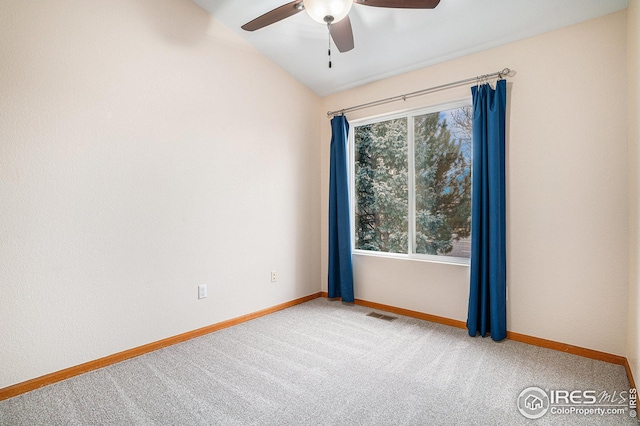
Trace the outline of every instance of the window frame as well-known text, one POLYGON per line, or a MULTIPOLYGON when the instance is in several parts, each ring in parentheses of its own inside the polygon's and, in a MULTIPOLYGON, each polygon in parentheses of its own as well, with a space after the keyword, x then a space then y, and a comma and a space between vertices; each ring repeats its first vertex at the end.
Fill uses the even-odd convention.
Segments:
MULTIPOLYGON (((472 106, 472 97, 466 97, 455 100, 406 110, 392 112, 356 119, 350 123, 351 130, 348 135, 349 187, 350 209, 350 221, 352 248, 352 254, 383 257, 388 258, 408 259, 438 263, 469 266, 471 257, 467 258, 443 255, 434 255, 415 253, 416 226, 415 197, 415 161, 414 118, 417 116, 459 108, 472 106), (408 180, 407 184, 408 208, 408 239, 407 254, 401 253, 393 253, 359 249, 355 248, 356 235, 355 216, 356 197, 355 178, 355 127, 387 121, 407 117, 407 170, 408 180)), ((473 166, 470 172, 473 176, 473 166)))

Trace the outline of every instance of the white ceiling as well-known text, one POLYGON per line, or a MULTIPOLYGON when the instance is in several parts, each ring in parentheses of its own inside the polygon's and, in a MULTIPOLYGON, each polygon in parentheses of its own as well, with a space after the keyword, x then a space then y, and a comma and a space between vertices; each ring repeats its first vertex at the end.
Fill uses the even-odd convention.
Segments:
MULTIPOLYGON (((332 49, 333 68, 328 69, 328 32, 325 26, 314 21, 304 12, 253 32, 242 31, 241 25, 291 0, 193 0, 198 4, 280 66, 319 95, 323 96, 387 77, 438 63, 604 15, 626 8, 629 0, 442 0, 434 10, 407 10, 370 7, 354 4, 350 14, 356 47, 348 53, 339 53, 334 45, 332 49)), ((496 64, 496 70, 509 64, 496 64)))

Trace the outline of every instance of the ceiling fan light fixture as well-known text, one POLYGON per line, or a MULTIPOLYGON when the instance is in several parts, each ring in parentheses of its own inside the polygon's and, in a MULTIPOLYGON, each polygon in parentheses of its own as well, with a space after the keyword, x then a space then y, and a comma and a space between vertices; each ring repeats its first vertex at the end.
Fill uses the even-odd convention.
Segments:
POLYGON ((304 0, 304 7, 311 18, 317 22, 324 24, 329 23, 334 24, 345 18, 348 14, 353 4, 353 0, 304 0), (326 17, 330 17, 334 19, 326 19, 326 17))

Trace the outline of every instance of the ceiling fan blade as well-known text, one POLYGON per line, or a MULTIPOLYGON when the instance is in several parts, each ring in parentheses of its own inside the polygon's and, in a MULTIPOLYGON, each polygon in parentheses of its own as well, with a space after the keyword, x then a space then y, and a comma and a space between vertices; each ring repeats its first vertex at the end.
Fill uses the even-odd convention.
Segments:
POLYGON ((331 36, 339 51, 344 53, 353 49, 354 47, 354 40, 352 28, 349 16, 347 16, 338 22, 329 26, 331 36))
POLYGON ((262 28, 298 13, 305 9, 301 4, 304 0, 295 0, 272 10, 247 23, 241 27, 243 30, 252 31, 262 28))
POLYGON ((377 7, 394 8, 421 9, 433 9, 439 4, 440 0, 353 0, 357 4, 377 7))

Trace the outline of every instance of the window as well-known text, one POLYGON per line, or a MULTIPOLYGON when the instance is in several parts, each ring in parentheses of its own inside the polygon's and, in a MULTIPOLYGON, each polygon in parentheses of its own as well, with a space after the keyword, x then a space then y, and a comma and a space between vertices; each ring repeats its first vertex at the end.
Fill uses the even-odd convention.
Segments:
POLYGON ((352 153, 351 158, 354 236, 354 249, 360 251, 394 254, 456 262, 467 263, 470 256, 471 208, 471 135, 472 109, 468 101, 374 120, 363 120, 355 123, 350 138, 352 153))

